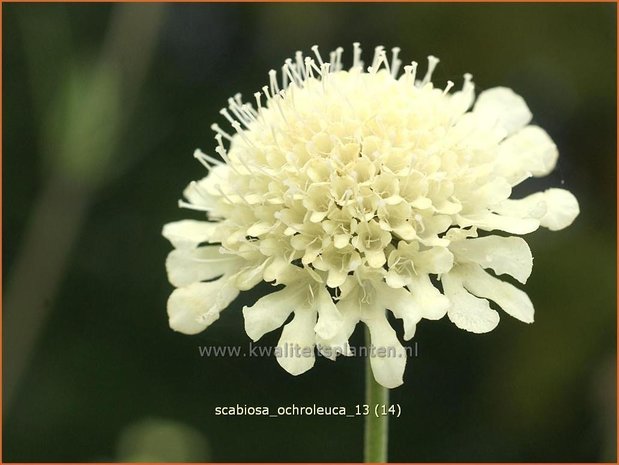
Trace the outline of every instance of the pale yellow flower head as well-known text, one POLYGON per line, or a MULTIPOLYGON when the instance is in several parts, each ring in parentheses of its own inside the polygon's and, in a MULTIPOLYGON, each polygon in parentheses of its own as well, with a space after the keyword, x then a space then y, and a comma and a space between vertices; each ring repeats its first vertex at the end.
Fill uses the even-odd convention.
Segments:
MULTIPOLYGON (((214 124, 217 157, 196 151, 195 156, 208 170, 207 176, 188 185, 181 206, 205 213, 207 218, 168 223, 162 232, 175 248, 166 260, 169 280, 176 287, 167 304, 171 328, 187 334, 199 333, 213 323, 240 293, 264 281, 283 286, 243 310, 246 332, 254 341, 283 325, 293 312, 294 318, 284 326, 279 345, 316 349, 330 358, 349 353, 348 340, 360 320, 369 327, 373 346, 389 348, 387 357, 371 351, 375 380, 389 388, 402 384, 406 354, 387 318, 387 309, 404 322, 404 339, 413 338, 418 321, 446 316, 458 327, 478 334, 493 330, 500 318, 489 301, 523 322, 533 322, 534 309, 526 293, 494 276, 507 274, 524 284, 533 269, 531 251, 521 236, 542 226, 556 231, 570 225, 580 211, 575 196, 563 189, 551 189, 520 199, 510 199, 512 188, 532 176, 545 176, 554 169, 559 152, 545 130, 529 124, 532 116, 523 99, 508 88, 498 87, 483 91, 476 100, 471 76, 465 73, 462 88, 452 93, 453 82, 435 89, 430 78, 439 60, 431 56, 422 77, 415 62, 402 67, 396 47, 389 57, 382 47, 377 47, 370 67, 363 64, 359 44, 354 44, 352 68, 343 70, 341 47, 330 54, 328 62, 314 46, 312 58, 298 53, 284 64, 280 76, 270 71, 270 84, 256 94, 253 106, 236 95, 221 112, 233 129, 225 130, 214 124)), ((292 374, 299 375, 313 366, 315 357, 281 350, 277 361, 292 374)))

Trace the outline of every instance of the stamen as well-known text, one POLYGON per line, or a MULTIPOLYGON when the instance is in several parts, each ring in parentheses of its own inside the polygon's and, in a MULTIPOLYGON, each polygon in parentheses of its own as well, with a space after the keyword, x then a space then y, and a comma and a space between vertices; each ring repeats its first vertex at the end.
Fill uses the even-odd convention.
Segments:
POLYGON ((277 82, 277 74, 275 70, 271 69, 268 74, 269 74, 270 82, 270 86, 271 94, 275 95, 280 92, 278 91, 280 90, 277 82))
POLYGON ((233 164, 230 161, 229 157, 227 155, 227 151, 222 147, 224 146, 217 146, 215 150, 222 158, 226 163, 232 167, 232 169, 235 169, 233 164))
POLYGON ((321 77, 321 81, 323 92, 327 92, 326 84, 328 79, 329 71, 331 64, 329 63, 323 63, 321 66, 320 73, 321 77))
POLYGON ((420 88, 421 87, 425 86, 428 82, 430 82, 432 75, 436 67, 440 60, 431 54, 429 57, 428 55, 428 68, 425 76, 420 84, 420 88))
POLYGON ((197 258, 193 257, 189 259, 194 262, 207 263, 211 263, 226 262, 232 260, 234 259, 232 258, 227 257, 223 258, 209 258, 211 259, 197 258))
POLYGON ((380 66, 384 53, 384 47, 382 46, 377 46, 376 48, 375 46, 375 51, 373 59, 371 66, 372 69, 377 71, 380 66))
POLYGON ((398 47, 393 47, 392 50, 391 70, 391 74, 394 79, 397 77, 402 61, 398 58, 399 53, 401 49, 398 47))
POLYGON ((287 89, 289 84, 289 80, 288 82, 289 77, 287 71, 287 65, 285 64, 281 66, 282 82, 283 89, 287 89))
POLYGON ((474 84, 472 82, 472 74, 468 73, 464 73, 464 80, 462 88, 462 91, 467 91, 471 90, 471 92, 474 88, 474 84))
POLYGON ((309 285, 311 286, 308 286, 309 293, 310 297, 309 302, 311 305, 315 301, 315 297, 313 289, 313 286, 309 285))
POLYGON ((231 125, 235 125, 233 124, 237 121, 233 118, 231 117, 227 110, 228 109, 222 108, 219 112, 220 114, 226 118, 231 125))
POLYGON ((297 67, 289 57, 285 62, 286 72, 290 80, 296 84, 301 88, 303 80, 301 76, 298 71, 297 67))
POLYGON ((407 80, 409 80, 415 85, 416 74, 418 65, 418 63, 414 61, 412 61, 410 65, 406 65, 404 68, 404 72, 407 80))
POLYGON ((315 68, 319 71, 319 68, 315 67, 314 60, 313 61, 310 57, 306 57, 305 60, 305 76, 310 78, 314 78, 313 71, 314 67, 315 68))
POLYGON ((228 99, 229 108, 233 115, 248 128, 251 121, 245 113, 244 109, 232 98, 228 99))
POLYGON ((221 161, 209 156, 201 151, 200 149, 196 149, 193 154, 194 158, 201 162, 206 168, 210 170, 212 167, 209 163, 209 162, 213 164, 214 165, 220 165, 224 164, 221 161))
POLYGON ((262 93, 260 92, 255 92, 254 95, 256 101, 257 107, 258 111, 259 110, 262 108, 261 99, 262 93))
POLYGON ((301 75, 302 79, 301 80, 302 82, 306 80, 307 76, 306 74, 306 70, 303 61, 303 55, 301 51, 297 51, 295 54, 295 58, 297 70, 301 75))
POLYGON ((443 95, 446 95, 449 91, 454 85, 454 83, 448 79, 447 84, 443 92, 443 95))
POLYGON ((281 91, 278 95, 279 98, 274 99, 280 114, 285 122, 288 123, 288 121, 285 114, 283 110, 282 104, 283 96, 283 91, 281 91))
POLYGON ((357 68, 361 68, 363 67, 363 63, 360 58, 362 50, 361 51, 360 43, 358 42, 354 42, 353 45, 353 64, 352 69, 357 68))
POLYGON ((342 47, 338 47, 335 51, 336 54, 334 66, 334 71, 340 71, 342 68, 342 64, 341 60, 343 51, 344 50, 342 47))
POLYGON ((232 124, 233 127, 237 133, 243 140, 245 142, 249 145, 254 148, 256 148, 255 144, 249 139, 245 133, 245 132, 238 121, 234 121, 232 124))
POLYGON ((323 61, 319 52, 319 48, 318 45, 315 45, 311 47, 311 49, 314 53, 317 59, 319 64, 322 66, 324 62, 323 61))
POLYGON ((212 211, 212 208, 204 206, 198 206, 182 200, 179 200, 178 203, 179 208, 183 208, 190 209, 196 211, 208 212, 212 211))
POLYGON ((271 96, 271 95, 267 86, 263 86, 262 89, 262 90, 264 94, 267 98, 267 101, 270 101, 272 97, 271 96))
POLYGON ((220 127, 218 124, 215 123, 210 126, 210 127, 212 130, 216 132, 220 135, 224 137, 230 141, 232 141, 232 136, 226 132, 222 129, 220 127))

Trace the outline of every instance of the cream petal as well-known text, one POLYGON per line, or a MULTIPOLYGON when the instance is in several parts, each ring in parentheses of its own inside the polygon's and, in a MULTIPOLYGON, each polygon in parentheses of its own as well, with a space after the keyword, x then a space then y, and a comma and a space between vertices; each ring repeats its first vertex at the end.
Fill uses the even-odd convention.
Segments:
POLYGON ((262 281, 265 268, 266 268, 269 263, 268 259, 259 264, 253 264, 242 268, 234 277, 235 284, 239 289, 244 291, 252 288, 262 281))
POLYGON ((334 245, 337 249, 341 249, 346 247, 350 242, 350 235, 348 234, 338 234, 334 236, 334 245))
POLYGON ((300 308, 295 310, 293 320, 284 327, 278 345, 276 353, 278 362, 286 371, 295 376, 303 373, 313 367, 315 360, 314 350, 315 338, 314 326, 316 322, 316 312, 307 308, 300 308))
POLYGON ((544 191, 544 196, 547 207, 546 213, 541 219, 541 225, 553 231, 560 230, 565 228, 571 225, 580 212, 578 201, 573 194, 566 190, 556 188, 552 188, 544 191))
POLYGON ((403 239, 409 241, 414 240, 417 236, 416 231, 412 225, 408 223, 403 224, 399 225, 392 228, 393 232, 398 236, 403 239))
POLYGON ((452 224, 452 217, 447 215, 435 215, 431 217, 424 219, 424 228, 423 235, 424 237, 433 236, 445 232, 452 224))
POLYGON ((426 197, 419 197, 411 202, 411 206, 418 209, 424 210, 432 207, 432 200, 426 197))
POLYGON ((531 113, 523 98, 508 88, 504 87, 495 87, 481 92, 473 108, 473 113, 482 116, 491 123, 496 123, 506 131, 508 135, 517 131, 529 123, 532 117, 531 113))
POLYGON ((418 273, 424 273, 439 274, 447 272, 452 268, 454 259, 453 255, 446 247, 432 247, 432 248, 418 253, 414 261, 418 273))
POLYGON ((487 300, 478 298, 469 293, 463 286, 462 280, 457 270, 442 275, 441 280, 445 295, 449 298, 451 305, 447 312, 449 319, 459 328, 475 333, 485 333, 493 330, 499 324, 499 315, 495 310, 491 309, 487 300))
POLYGON ((257 341, 265 334, 283 325, 290 314, 297 308, 302 306, 305 298, 303 286, 297 284, 287 286, 283 289, 266 295, 262 297, 251 306, 243 306, 243 313, 245 324, 245 330, 248 335, 253 341, 257 341))
POLYGON ((464 286, 472 293, 478 296, 486 298, 495 302, 508 314, 517 319, 526 323, 532 323, 534 320, 534 308, 530 299, 526 293, 510 284, 500 280, 490 275, 477 265, 468 265, 461 267, 460 273, 463 277, 464 286))
POLYGON ((324 356, 334 361, 339 353, 340 354, 347 356, 351 355, 350 348, 348 342, 359 320, 358 315, 348 312, 350 313, 342 315, 342 319, 337 331, 331 338, 327 339, 323 338, 317 332, 316 337, 316 342, 319 352, 324 356))
POLYGON ((163 228, 162 235, 171 242, 175 248, 193 248, 203 242, 208 242, 212 236, 218 224, 209 222, 193 220, 182 220, 175 222, 167 223, 163 228))
POLYGON ((345 281, 349 271, 345 270, 337 269, 332 267, 328 269, 328 274, 326 284, 331 288, 335 288, 341 286, 345 281))
POLYGON ((329 293, 323 286, 314 286, 314 308, 318 313, 318 320, 314 329, 317 335, 326 340, 330 339, 336 336, 343 322, 342 316, 338 310, 329 293))
POLYGON ((498 177, 473 189, 469 185, 464 192, 458 194, 464 204, 462 215, 467 214, 464 212, 477 211, 481 208, 493 206, 509 198, 511 194, 511 186, 505 179, 498 177))
POLYGON ((229 305, 238 295, 239 291, 230 284, 228 278, 224 277, 216 281, 205 283, 193 283, 186 287, 179 288, 173 291, 168 300, 167 309, 170 327, 174 330, 186 334, 195 334, 202 331, 219 318, 219 313, 229 305))
POLYGON ((463 216, 457 216, 457 223, 462 227, 475 226, 479 229, 489 231, 496 230, 500 230, 515 234, 526 234, 534 231, 538 229, 540 225, 540 221, 533 218, 521 218, 501 215, 490 212, 480 214, 463 216))
POLYGON ((267 222, 261 221, 254 224, 247 229, 247 235, 257 237, 259 237, 267 233, 273 229, 273 225, 267 222))
POLYGON ((402 288, 410 283, 411 278, 409 274, 402 274, 397 271, 395 267, 391 267, 388 271, 385 276, 385 280, 388 286, 394 289, 402 288))
POLYGON ((271 261, 267 265, 264 270, 263 275, 264 281, 269 282, 275 281, 286 272, 288 268, 292 266, 289 261, 282 257, 273 257, 271 261))
POLYGON ((437 320, 444 317, 450 305, 449 299, 440 292, 432 283, 428 275, 420 275, 412 278, 412 283, 408 286, 412 294, 412 298, 410 305, 420 309, 422 317, 431 320, 437 320))
POLYGON ((546 131, 537 126, 529 125, 505 140, 500 144, 497 159, 497 171, 514 185, 527 178, 530 174, 539 178, 548 174, 555 168, 558 157, 558 149, 546 131))
POLYGON ((237 257, 229 255, 224 255, 219 252, 220 246, 208 246, 192 249, 176 249, 170 252, 166 260, 166 269, 170 283, 176 287, 183 287, 195 282, 203 281, 215 278, 221 276, 239 266, 240 261, 237 257))
POLYGON ((313 211, 315 212, 311 212, 310 219, 311 223, 318 223, 322 221, 328 214, 328 211, 313 211))
POLYGON ((531 218, 539 220, 547 213, 547 205, 543 193, 539 192, 520 199, 508 199, 500 203, 493 208, 495 212, 501 215, 518 218, 531 218))
POLYGON ((461 240, 450 243, 450 248, 459 263, 471 262, 493 270, 498 274, 509 274, 522 283, 526 282, 532 271, 533 259, 529 246, 522 238, 514 237, 486 236, 488 237, 461 240))
POLYGON ((404 339, 409 340, 414 336, 417 323, 422 319, 421 308, 415 302, 413 297, 409 291, 402 288, 398 289, 394 289, 385 285, 381 285, 377 287, 377 300, 394 314, 398 318, 403 319, 404 335, 404 339))
POLYGON ((372 349, 370 352, 370 362, 375 380, 381 385, 391 389, 401 385, 403 382, 403 376, 406 364, 406 351, 397 338, 395 331, 389 324, 384 315, 381 315, 374 318, 364 320, 364 323, 369 327, 372 349))
POLYGON ((574 195, 567 190, 555 188, 551 188, 543 192, 538 192, 521 199, 509 199, 502 202, 493 209, 497 214, 512 216, 525 219, 530 218, 539 220, 540 225, 554 231, 559 230, 571 225, 580 212, 578 202, 574 195))
POLYGON ((448 139, 457 142, 463 138, 467 138, 467 143, 471 149, 487 150, 497 144, 507 136, 507 132, 502 125, 499 124, 497 117, 490 114, 477 112, 473 111, 466 113, 459 118, 449 130, 447 134, 448 139))
POLYGON ((374 268, 380 268, 385 264, 386 260, 385 254, 383 250, 365 250, 365 256, 367 260, 368 265, 374 268))
POLYGON ((462 209, 462 204, 459 202, 453 202, 445 200, 433 206, 435 211, 447 215, 451 215, 459 213, 462 209))

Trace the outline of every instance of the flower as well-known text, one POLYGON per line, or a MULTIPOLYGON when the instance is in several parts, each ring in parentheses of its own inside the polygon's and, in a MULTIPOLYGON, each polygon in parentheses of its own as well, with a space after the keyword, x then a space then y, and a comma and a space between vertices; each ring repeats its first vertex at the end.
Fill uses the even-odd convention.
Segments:
POLYGON ((391 352, 370 351, 374 378, 389 389, 401 385, 406 362, 405 351, 387 317, 387 310, 403 321, 405 341, 413 337, 420 319, 438 320, 446 315, 458 327, 477 334, 493 330, 499 322, 499 313, 491 307, 489 301, 523 322, 532 323, 535 310, 527 294, 497 276, 509 275, 524 284, 532 271, 531 251, 521 236, 542 227, 555 231, 569 226, 580 212, 576 198, 566 190, 553 188, 519 199, 511 199, 512 188, 529 178, 545 176, 554 169, 559 152, 545 130, 530 124, 532 116, 523 99, 508 88, 498 87, 481 92, 476 101, 471 75, 465 74, 461 90, 451 93, 452 81, 443 89, 434 87, 430 79, 439 59, 430 55, 425 76, 417 80, 417 62, 400 68, 399 49, 393 48, 390 61, 383 47, 376 48, 371 66, 364 68, 359 45, 355 43, 352 68, 343 70, 341 47, 331 53, 327 62, 313 46, 314 59, 298 53, 283 64, 280 83, 274 70, 270 71, 270 84, 255 94, 256 106, 244 102, 237 94, 221 112, 234 130, 229 132, 213 124, 219 159, 197 150, 194 155, 208 170, 207 176, 188 185, 179 206, 206 213, 206 219, 167 223, 162 233, 175 246, 166 263, 170 282, 176 287, 167 304, 171 328, 190 335, 209 327, 240 293, 264 281, 281 286, 243 310, 247 335, 254 341, 283 325, 279 347, 294 345, 307 351, 275 351, 282 367, 296 376, 314 365, 314 348, 330 358, 349 353, 348 340, 359 321, 368 326, 373 347, 391 348, 391 352))

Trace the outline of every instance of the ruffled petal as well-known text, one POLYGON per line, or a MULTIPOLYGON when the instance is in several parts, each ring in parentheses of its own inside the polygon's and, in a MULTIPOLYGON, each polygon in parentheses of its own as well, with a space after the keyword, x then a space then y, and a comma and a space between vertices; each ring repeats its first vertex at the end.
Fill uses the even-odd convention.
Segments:
POLYGON ((384 277, 388 286, 395 289, 402 288, 409 284, 411 280, 411 277, 409 273, 400 273, 395 267, 391 267, 384 277))
POLYGON ((384 285, 378 285, 376 299, 397 317, 403 320, 404 333, 404 339, 409 340, 414 336, 417 323, 421 320, 422 316, 421 312, 422 308, 418 306, 410 292, 404 288, 394 289, 384 285))
POLYGON ((537 126, 530 125, 522 129, 501 143, 499 147, 497 162, 497 171, 513 185, 517 184, 531 175, 539 177, 549 174, 555 168, 558 157, 558 149, 546 131, 537 126))
POLYGON ((426 273, 439 274, 447 272, 452 268, 454 259, 453 255, 446 247, 433 247, 425 251, 420 252, 417 256, 414 262, 417 270, 420 274, 426 273))
POLYGON ((496 230, 500 230, 514 234, 526 234, 534 231, 538 229, 540 225, 540 220, 532 218, 522 218, 493 213, 489 211, 484 213, 464 216, 457 216, 457 223, 462 227, 474 226, 479 229, 489 231, 496 230))
POLYGON ((469 186, 462 192, 456 192, 456 194, 463 204, 461 215, 465 215, 469 212, 479 211, 479 209, 492 206, 504 200, 508 199, 511 193, 511 185, 503 178, 497 177, 473 189, 469 186))
POLYGON ((428 275, 420 275, 413 278, 411 284, 408 286, 411 291, 412 297, 411 305, 419 309, 423 318, 433 320, 437 320, 444 317, 450 305, 449 299, 438 290, 432 283, 428 275))
POLYGON ((262 297, 252 306, 243 306, 243 313, 245 324, 245 330, 248 335, 253 341, 257 341, 265 334, 283 325, 290 314, 297 308, 303 306, 304 296, 303 287, 299 285, 285 286, 285 288, 262 297))
POLYGON ((490 275, 477 265, 466 265, 461 267, 460 272, 463 278, 464 285, 472 294, 489 299, 495 302, 508 314, 517 319, 526 323, 532 323, 534 320, 534 308, 530 299, 526 293, 510 284, 500 280, 490 275))
POLYGON ((218 225, 217 223, 213 223, 194 220, 182 220, 175 222, 167 223, 163 228, 162 235, 171 242, 175 248, 193 248, 203 242, 208 242, 218 225))
POLYGON ((276 351, 277 361, 286 371, 295 376, 303 373, 313 367, 315 360, 314 349, 315 337, 314 326, 316 322, 316 312, 306 308, 295 309, 293 320, 284 327, 276 351))
POLYGON ((553 231, 560 230, 565 228, 571 225, 580 212, 578 201, 573 194, 566 190, 555 188, 551 188, 544 192, 547 209, 546 213, 541 219, 541 225, 553 231))
POLYGON ((450 249, 456 257, 459 263, 475 263, 480 265, 484 268, 490 268, 498 274, 509 274, 522 283, 526 282, 532 271, 533 259, 529 246, 522 238, 514 237, 487 236, 482 238, 466 239, 450 243, 450 249))
POLYGON ((529 123, 532 117, 531 113, 523 98, 508 88, 502 87, 495 87, 481 92, 474 106, 473 113, 483 117, 491 124, 497 124, 505 130, 508 135, 514 133, 529 123))
POLYGON ((394 388, 403 384, 403 376, 406 364, 406 351, 397 338, 395 331, 389 324, 384 315, 373 318, 364 320, 364 323, 369 327, 371 341, 370 362, 375 380, 380 384, 388 388, 394 388))
POLYGON ((323 339, 328 340, 336 336, 343 322, 342 316, 338 310, 329 293, 323 286, 314 286, 314 303, 313 307, 318 313, 318 320, 314 329, 317 335, 323 339))
POLYGON ((316 334, 316 344, 319 351, 323 356, 331 360, 335 360, 338 354, 349 356, 351 355, 350 347, 348 342, 359 320, 358 314, 355 312, 349 312, 342 315, 342 319, 337 331, 332 337, 327 339, 323 338, 318 334, 316 334))
POLYGON ((520 199, 509 199, 505 200, 494 207, 493 210, 498 214, 505 216, 523 219, 531 219, 540 220, 547 213, 547 206, 543 192, 539 192, 520 199))
POLYGON ((220 312, 228 306, 239 294, 238 289, 231 285, 227 276, 216 281, 204 283, 194 283, 186 287, 179 288, 173 291, 169 298, 167 308, 170 327, 174 330, 186 334, 195 334, 202 331, 219 318, 220 312))
POLYGON ((571 225, 580 212, 578 202, 574 195, 567 190, 555 188, 551 188, 543 192, 539 192, 520 199, 509 199, 502 202, 492 209, 498 214, 516 217, 523 219, 534 219, 539 221, 540 225, 554 231, 559 230, 571 225))
POLYGON ((264 260, 262 263, 256 264, 251 264, 242 268, 234 277, 234 282, 239 289, 244 291, 252 288, 263 280, 264 271, 269 262, 268 260, 264 260))
POLYGON ((365 250, 365 257, 369 266, 373 268, 378 268, 382 267, 385 263, 386 259, 384 251, 382 249, 378 250, 365 250))
POLYGON ((184 248, 176 249, 169 253, 166 262, 166 269, 170 283, 176 287, 182 287, 190 284, 215 278, 221 276, 237 267, 240 261, 237 257, 229 255, 223 255, 219 252, 220 246, 210 246, 192 249, 190 248, 184 248))
POLYGON ((475 333, 485 333, 493 330, 499 323, 499 315, 495 310, 491 309, 487 300, 478 298, 469 293, 464 287, 460 276, 457 269, 453 271, 443 275, 441 279, 445 295, 449 298, 451 305, 447 312, 449 319, 459 328, 475 333))

